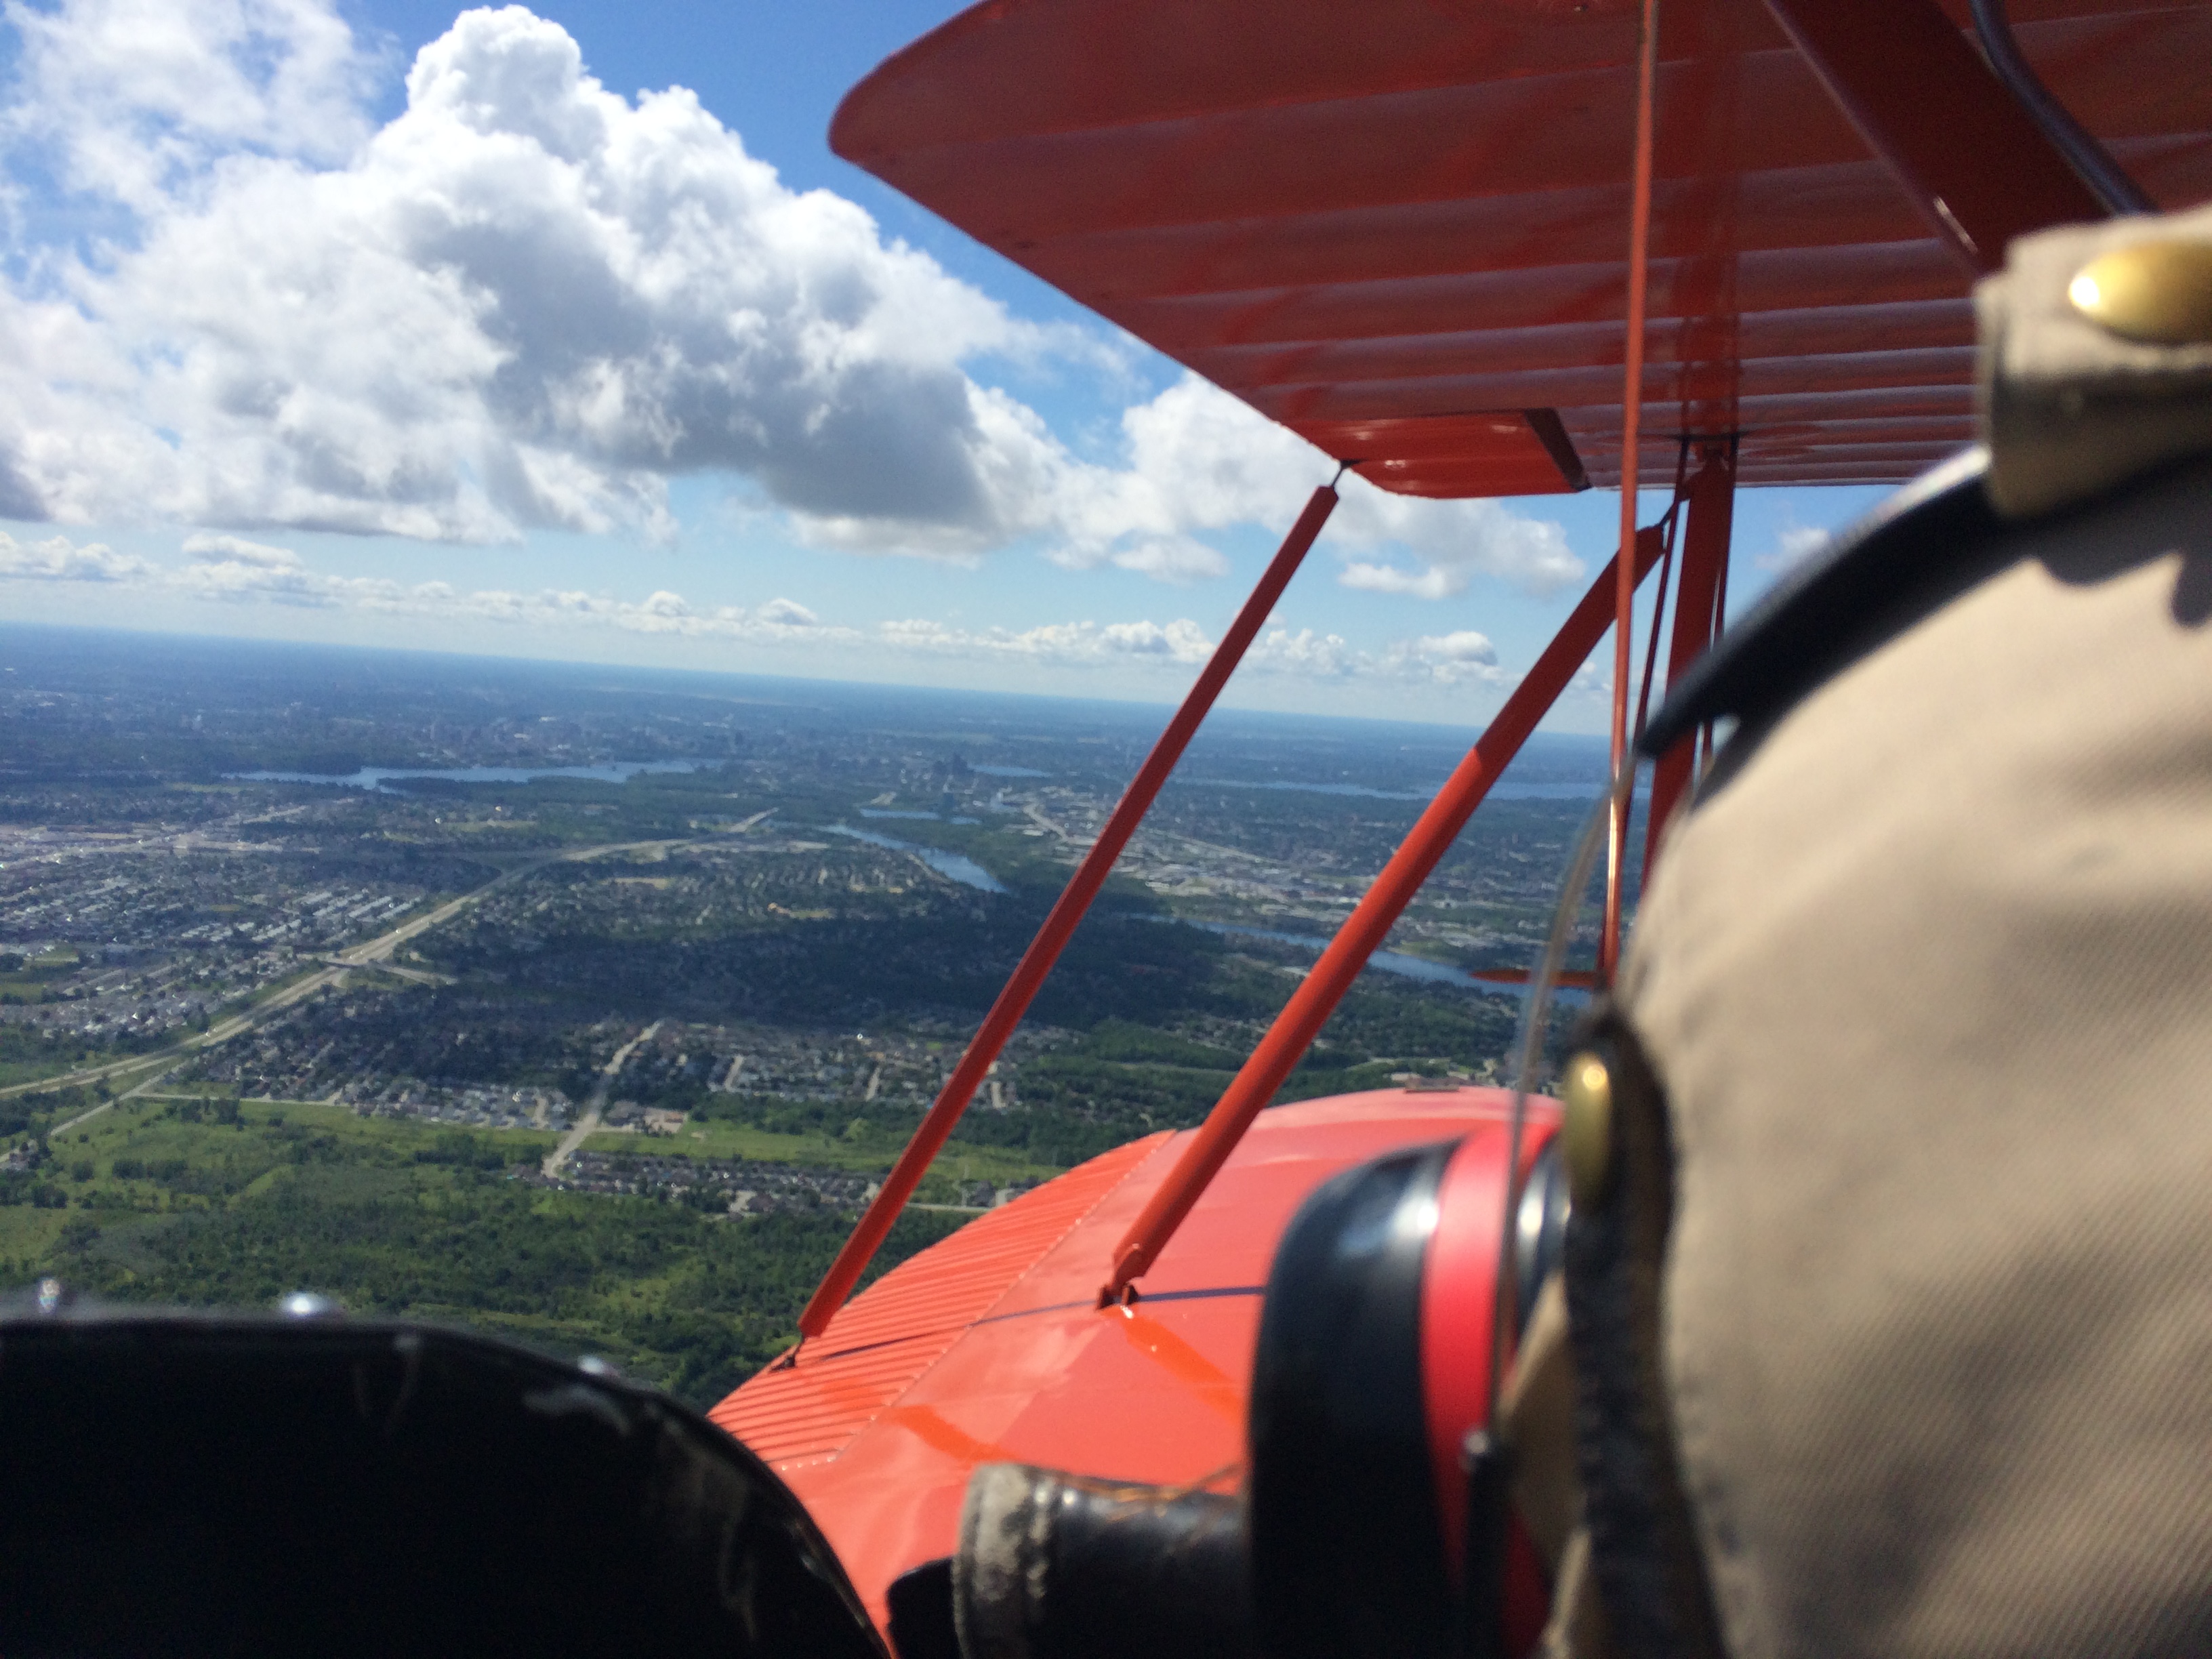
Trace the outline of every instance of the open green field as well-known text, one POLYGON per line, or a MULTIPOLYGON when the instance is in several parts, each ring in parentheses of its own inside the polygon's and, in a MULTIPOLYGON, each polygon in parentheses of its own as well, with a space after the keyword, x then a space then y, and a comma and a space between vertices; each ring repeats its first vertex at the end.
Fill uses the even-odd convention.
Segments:
MULTIPOLYGON (((78 1289, 114 1300, 264 1308, 293 1289, 331 1294, 351 1310, 440 1319, 502 1332, 568 1354, 595 1353, 697 1404, 710 1404, 790 1341, 798 1310, 845 1235, 850 1218, 829 1209, 733 1219, 655 1199, 560 1193, 507 1178, 511 1169, 534 1165, 556 1140, 547 1132, 471 1131, 397 1119, 362 1119, 343 1107, 142 1096, 53 1137, 40 1168, 0 1176, 0 1276, 18 1284, 51 1273, 78 1289)), ((878 1270, 951 1231, 961 1218, 917 1212, 901 1220, 878 1270)))
POLYGON ((74 950, 57 949, 28 957, 16 951, 0 951, 0 1004, 38 1004, 46 999, 47 986, 73 972, 80 964, 80 957, 74 950))
MULTIPOLYGON (((603 1131, 586 1139, 583 1148, 596 1152, 642 1156, 734 1158, 860 1171, 881 1171, 891 1163, 903 1142, 898 1135, 873 1133, 851 1139, 823 1133, 783 1133, 725 1121, 693 1121, 674 1137, 603 1131)), ((946 1148, 920 1194, 925 1200, 945 1201, 951 1193, 936 1190, 950 1182, 988 1180, 995 1185, 1044 1181, 1061 1172, 1061 1166, 1028 1157, 1021 1149, 980 1146, 957 1141, 946 1148)))
MULTIPOLYGON (((746 1160, 874 1173, 887 1169, 904 1141, 897 1135, 872 1133, 863 1136, 779 1133, 729 1121, 695 1120, 672 1137, 606 1129, 586 1137, 580 1150, 614 1155, 746 1160)), ((351 1107, 315 1102, 247 1099, 239 1104, 242 1118, 276 1133, 311 1128, 354 1147, 384 1151, 412 1158, 460 1132, 507 1165, 536 1164, 562 1137, 551 1130, 471 1127, 462 1131, 409 1117, 362 1117, 351 1107)), ((921 1194, 926 1202, 950 1200, 948 1183, 986 1180, 998 1186, 1048 1180, 1064 1167, 1027 1156, 1019 1149, 956 1143, 944 1154, 921 1194)), ((161 1088, 117 1107, 55 1142, 55 1150, 106 1144, 115 1124, 137 1123, 134 1133, 149 1148, 173 1132, 170 1109, 191 1100, 219 1098, 224 1091, 210 1085, 161 1088)), ((134 1141, 123 1156, 154 1157, 134 1141)))

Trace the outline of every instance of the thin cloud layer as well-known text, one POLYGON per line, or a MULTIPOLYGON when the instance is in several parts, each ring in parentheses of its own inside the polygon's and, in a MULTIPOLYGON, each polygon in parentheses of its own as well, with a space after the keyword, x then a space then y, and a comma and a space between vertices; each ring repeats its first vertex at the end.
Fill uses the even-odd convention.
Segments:
MULTIPOLYGON (((1113 666, 1156 670, 1178 683, 1211 656, 1218 641, 1194 620, 1052 623, 1025 629, 967 629, 932 618, 891 619, 865 627, 826 621, 809 606, 781 596, 755 606, 696 606, 678 593, 660 589, 639 600, 575 590, 463 589, 442 581, 408 584, 384 578, 338 575, 317 569, 294 550, 228 534, 194 533, 182 543, 183 563, 168 566, 97 543, 78 544, 60 535, 27 544, 0 532, 0 588, 12 582, 113 592, 125 589, 161 599, 239 606, 267 605, 446 623, 494 623, 532 630, 600 629, 742 645, 801 646, 818 665, 892 651, 931 657, 1024 662, 1046 669, 1113 666)), ((1396 641, 1377 653, 1360 650, 1339 635, 1270 622, 1250 647, 1240 672, 1322 684, 1363 679, 1411 684, 1505 685, 1512 681, 1486 636, 1470 631, 1396 641)))
POLYGON ((1794 525, 1780 528, 1774 549, 1754 558, 1754 566, 1761 570, 1784 571, 1801 564, 1824 550, 1832 541, 1832 533, 1826 529, 1794 525))
MULTIPOLYGON (((100 225, 105 240, 29 247, 0 293, 0 517, 79 524, 183 522, 244 533, 315 529, 453 542, 510 541, 537 527, 670 534, 669 480, 693 473, 737 479, 813 545, 964 560, 1025 545, 1071 568, 1117 568, 1178 585, 1221 576, 1229 562, 1207 537, 1243 526, 1282 526, 1329 465, 1313 449, 1202 381, 1187 378, 1124 414, 1121 459, 1079 459, 1034 410, 970 372, 982 361, 1110 358, 1102 336, 1027 325, 827 191, 794 191, 682 88, 624 100, 594 81, 567 32, 519 6, 465 12, 406 70, 403 112, 379 127, 368 101, 394 70, 357 40, 331 0, 11 0, 5 11, 23 46, 1 125, 17 202, 63 192, 65 226, 100 225)), ((1491 503, 1424 503, 1389 496, 1352 479, 1328 537, 1349 586, 1446 599, 1482 574, 1545 592, 1581 576, 1560 530, 1491 503)), ((218 585, 252 562, 242 555, 199 566, 218 585)))

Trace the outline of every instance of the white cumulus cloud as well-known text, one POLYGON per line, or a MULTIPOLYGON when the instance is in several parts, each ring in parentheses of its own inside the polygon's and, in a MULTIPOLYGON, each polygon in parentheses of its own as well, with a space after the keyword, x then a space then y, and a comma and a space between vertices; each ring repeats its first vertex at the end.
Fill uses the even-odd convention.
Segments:
MULTIPOLYGON (((1187 375, 1151 401, 1128 410, 1122 419, 1132 463, 1126 472, 1103 471, 1067 490, 1066 562, 1117 562, 1115 538, 1133 533, 1183 534, 1249 523, 1285 526, 1318 481, 1316 452, 1303 441, 1196 375, 1187 375)), ((1528 519, 1493 501, 1435 501, 1395 495, 1348 473, 1338 484, 1341 499, 1322 538, 1346 563, 1339 579, 1346 586, 1437 599, 1457 594, 1478 574, 1497 577, 1541 593, 1578 581, 1585 571, 1558 523, 1528 519), (1395 563, 1377 560, 1387 549, 1395 563)))
POLYGON ((959 362, 981 352, 1036 350, 1042 337, 826 191, 794 192, 682 88, 623 100, 590 78, 568 34, 520 7, 467 12, 415 60, 403 114, 373 132, 358 118, 365 60, 335 12, 310 0, 68 0, 57 9, 9 9, 27 44, 9 129, 19 145, 44 140, 82 191, 112 197, 135 216, 136 239, 60 264, 39 291, 6 296, 13 491, 64 521, 156 514, 204 523, 337 529, 464 540, 506 538, 531 525, 592 530, 659 520, 669 476, 714 470, 746 476, 796 514, 982 546, 1006 536, 1004 434, 959 362), (117 44, 143 33, 150 43, 135 58, 117 44))
POLYGON ((1488 637, 1474 630, 1459 630, 1446 635, 1413 638, 1395 643, 1385 654, 1385 661, 1392 671, 1405 677, 1444 684, 1504 685, 1516 678, 1500 668, 1496 649, 1488 637))
MULTIPOLYGON (((732 479, 810 544, 969 561, 1025 546, 1069 568, 1117 568, 1176 585, 1220 577, 1230 562, 1208 538, 1243 526, 1285 526, 1330 464, 1301 441, 1194 376, 1125 411, 1114 455, 1080 457, 1020 399, 975 377, 981 362, 1056 359, 1098 368, 1121 350, 1099 331, 1025 323, 828 191, 794 191, 682 87, 624 98, 599 83, 566 30, 518 5, 465 11, 405 70, 404 109, 380 126, 371 104, 397 69, 354 34, 335 0, 5 0, 21 49, 0 123, 12 198, 46 234, 0 282, 0 517, 76 524, 182 524, 252 534, 322 530, 459 542, 510 541, 537 527, 670 533, 669 481, 690 474, 732 479)), ((1349 586, 1437 599, 1486 575, 1543 592, 1583 574, 1559 528, 1491 502, 1416 502, 1349 478, 1327 540, 1349 586)), ((195 565, 210 591, 282 586, 236 548, 195 565)), ((321 603, 303 578, 290 602, 321 603)))
POLYGON ((1321 633, 1312 629, 1275 626, 1263 629, 1250 648, 1245 661, 1255 670, 1290 674, 1304 678, 1334 679, 1371 670, 1372 665, 1365 654, 1356 651, 1341 635, 1321 633))
POLYGON ((0 579, 59 583, 116 583, 141 581, 155 573, 156 568, 143 559, 118 552, 103 544, 75 544, 58 536, 27 544, 0 532, 0 579))
POLYGON ((362 104, 374 90, 377 66, 334 9, 312 0, 84 0, 52 11, 12 0, 4 14, 21 40, 21 76, 30 94, 7 112, 10 136, 46 144, 68 183, 142 209, 159 211, 176 189, 191 189, 217 159, 240 150, 342 163, 369 135, 362 104))

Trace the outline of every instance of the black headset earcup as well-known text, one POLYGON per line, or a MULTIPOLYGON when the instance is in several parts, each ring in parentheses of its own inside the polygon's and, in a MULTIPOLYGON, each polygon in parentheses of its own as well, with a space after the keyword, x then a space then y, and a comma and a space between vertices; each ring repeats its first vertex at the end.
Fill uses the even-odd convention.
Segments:
POLYGON ((1427 1430, 1421 1360, 1422 1281, 1438 1184, 1453 1148, 1449 1145, 1397 1152, 1335 1176, 1310 1197, 1285 1231, 1271 1271, 1255 1362, 1249 1407, 1251 1570, 1262 1649, 1273 1659, 1425 1659, 1445 1652, 1454 1625, 1427 1430))

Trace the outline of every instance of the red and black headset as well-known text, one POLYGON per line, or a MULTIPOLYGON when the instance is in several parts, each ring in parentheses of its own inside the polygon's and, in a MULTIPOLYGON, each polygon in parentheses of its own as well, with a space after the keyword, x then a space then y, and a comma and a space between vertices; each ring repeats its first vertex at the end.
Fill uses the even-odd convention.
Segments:
POLYGON ((1249 1560, 1260 1648, 1271 1659, 1515 1659, 1534 1647, 1548 1611, 1549 1588, 1537 1552, 1511 1512, 1503 1450, 1490 1437, 1495 1371, 1512 1349, 1499 1316, 1518 1331, 1562 1252, 1569 1202, 1551 1127, 1530 1124, 1525 1180, 1508 1179, 1511 1133, 1504 1123, 1449 1143, 1397 1152, 1337 1176, 1310 1196, 1283 1235, 1270 1275, 1249 1395, 1249 1560))
POLYGON ((1006 1463, 979 1468, 966 1494, 957 1554, 915 1568, 890 1586, 890 1632, 900 1659, 1520 1659, 1538 1642, 1550 1595, 1537 1552, 1512 1515, 1504 1449, 1491 1438, 1498 1373, 1565 1243, 1568 1189, 1547 1122, 1528 1125, 1536 1153, 1517 1186, 1507 1179, 1516 1128, 1490 1124, 1455 1141, 1397 1152, 1338 1175, 1310 1196, 1283 1235, 1269 1276, 1249 1393, 1248 1486, 1241 1494, 1145 1486, 1006 1463))

